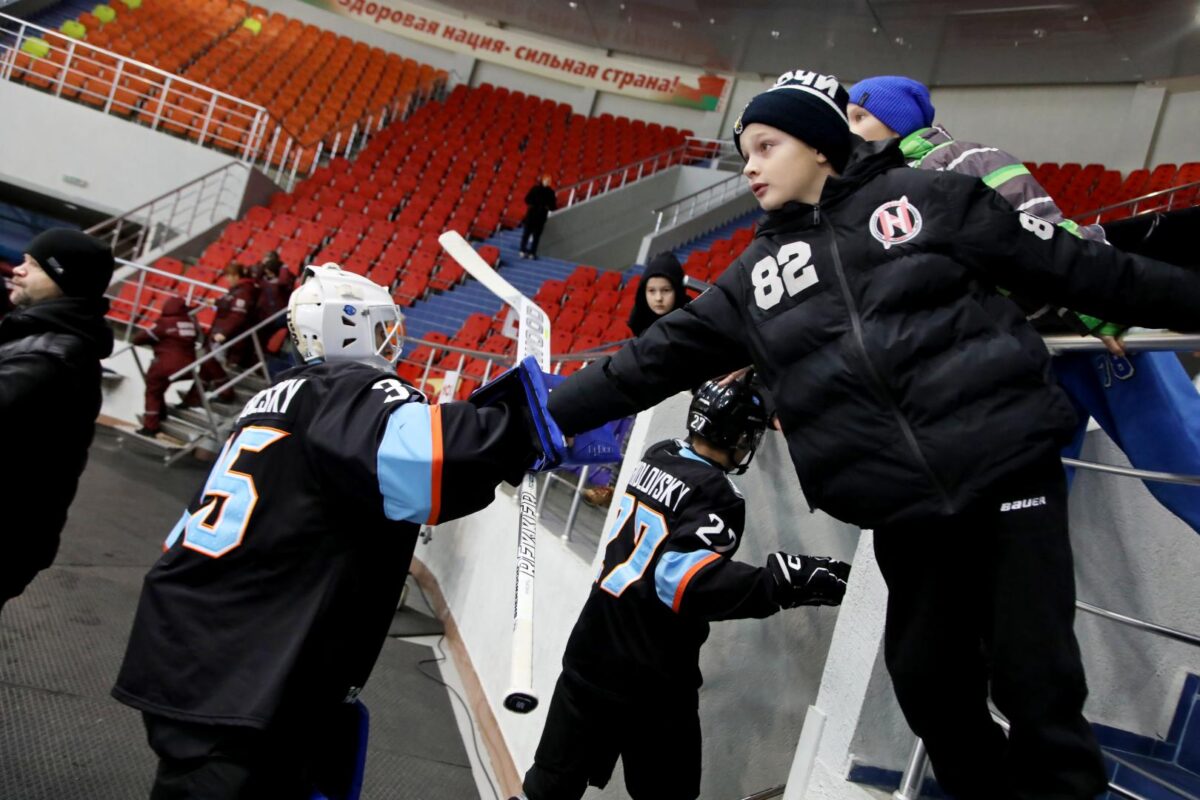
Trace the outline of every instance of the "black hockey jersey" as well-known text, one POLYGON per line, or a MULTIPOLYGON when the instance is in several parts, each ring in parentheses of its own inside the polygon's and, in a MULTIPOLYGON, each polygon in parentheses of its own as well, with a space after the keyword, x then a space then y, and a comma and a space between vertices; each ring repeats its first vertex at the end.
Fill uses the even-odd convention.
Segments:
POLYGON ((590 684, 623 696, 674 690, 693 691, 700 686, 699 651, 709 632, 709 620, 770 616, 780 609, 772 595, 774 581, 767 569, 731 561, 741 542, 746 503, 725 472, 679 440, 667 440, 651 446, 633 472, 626 493, 620 498, 617 518, 602 548, 603 564, 569 640, 564 657, 564 670, 590 684))
POLYGON ((146 576, 124 663, 112 694, 119 700, 144 711, 195 722, 266 727, 281 704, 300 697, 304 703, 338 702, 355 696, 366 680, 381 649, 407 573, 420 523, 450 520, 487 506, 500 479, 516 482, 535 454, 521 411, 503 405, 481 409, 466 403, 426 406, 420 392, 370 366, 344 362, 291 369, 247 403, 205 483, 165 541, 165 553, 146 576))

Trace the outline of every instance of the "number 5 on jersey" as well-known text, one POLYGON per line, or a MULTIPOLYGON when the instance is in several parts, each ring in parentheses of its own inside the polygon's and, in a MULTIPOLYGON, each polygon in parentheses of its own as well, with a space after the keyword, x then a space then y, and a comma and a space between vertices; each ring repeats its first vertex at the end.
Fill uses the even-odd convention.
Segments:
POLYGON ((240 545, 251 516, 258 501, 258 491, 251 475, 234 470, 233 466, 244 452, 258 453, 289 435, 287 432, 265 427, 250 426, 226 443, 206 482, 201 498, 207 501, 194 513, 184 515, 166 540, 164 549, 169 549, 181 533, 184 537, 184 546, 214 558, 218 558, 240 545))

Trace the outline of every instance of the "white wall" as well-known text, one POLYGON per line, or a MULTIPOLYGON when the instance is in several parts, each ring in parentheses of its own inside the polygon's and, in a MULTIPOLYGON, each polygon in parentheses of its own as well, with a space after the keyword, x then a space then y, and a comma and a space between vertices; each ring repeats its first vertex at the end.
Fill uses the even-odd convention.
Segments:
POLYGON ((1191 161, 1200 161, 1200 85, 1200 81, 1170 82, 1156 139, 1151 150, 1151 164, 1174 163, 1179 164, 1191 161))
MULTIPOLYGON (((1162 153, 1153 155, 1157 125, 1166 92, 1162 86, 1124 84, 1097 86, 970 87, 939 88, 932 91, 937 120, 959 139, 997 146, 1026 161, 1097 163, 1125 172, 1160 162, 1162 153)), ((1170 122, 1171 139, 1165 150, 1178 160, 1200 160, 1200 149, 1192 132, 1186 131, 1187 119, 1195 119, 1197 100, 1185 100, 1170 122)))
POLYGON ((0 129, 0 180, 102 211, 119 214, 174 189, 180 185, 235 161, 230 156, 95 110, 6 80, 0 83, 0 105, 6 118, 0 129), (65 183, 64 175, 85 180, 85 187, 65 183))

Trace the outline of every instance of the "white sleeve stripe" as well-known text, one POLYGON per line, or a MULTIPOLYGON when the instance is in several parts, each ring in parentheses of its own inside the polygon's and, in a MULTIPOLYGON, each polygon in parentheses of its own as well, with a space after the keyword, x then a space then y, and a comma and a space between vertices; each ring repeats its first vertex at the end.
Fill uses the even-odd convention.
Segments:
POLYGON ((1052 198, 1048 196, 1041 196, 1030 199, 1017 207, 1017 211, 1026 211, 1034 206, 1053 202, 1052 198))
POLYGON ((939 169, 939 171, 954 171, 959 164, 972 155, 989 152, 998 152, 998 148, 992 147, 981 147, 966 150, 955 159, 939 169))

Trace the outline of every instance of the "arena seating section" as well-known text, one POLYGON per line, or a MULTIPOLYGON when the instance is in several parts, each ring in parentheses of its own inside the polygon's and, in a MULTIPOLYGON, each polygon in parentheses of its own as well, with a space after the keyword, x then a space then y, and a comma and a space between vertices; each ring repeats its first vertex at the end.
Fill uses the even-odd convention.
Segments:
MULTIPOLYGON (((405 306, 454 289, 465 281, 462 269, 442 254, 435 237, 450 228, 480 241, 521 223, 525 192, 547 173, 564 202, 569 186, 601 188, 609 174, 624 167, 632 179, 641 160, 644 175, 682 162, 687 131, 604 114, 590 119, 574 113, 568 105, 485 84, 475 88, 457 86, 443 101, 426 103, 378 132, 353 160, 338 158, 300 166, 312 174, 227 226, 193 266, 165 257, 153 265, 169 274, 151 276, 141 291, 131 281, 120 287, 109 316, 116 321, 150 326, 167 296, 188 291, 172 274, 221 286, 227 263, 253 264, 275 250, 294 275, 305 264, 332 261, 390 287, 397 302, 405 306)), ((433 68, 235 0, 122 0, 108 23, 89 11, 78 14, 87 42, 262 106, 299 142, 326 141, 392 103, 406 110, 439 93, 447 75, 433 68)), ((632 306, 640 269, 605 273, 583 264, 566 274, 543 273, 535 296, 554 321, 554 352, 594 350, 630 335, 624 322, 632 306)), ((1069 218, 1151 193, 1200 181, 1200 163, 1166 164, 1125 175, 1097 164, 1026 164, 1069 218)), ((462 366, 461 397, 483 379, 487 362, 444 351, 439 344, 510 355, 514 343, 501 334, 505 313, 472 313, 456 331, 428 328, 419 332, 428 343, 407 354, 399 372, 414 381, 431 362, 435 375, 462 366)), ((137 67, 122 72, 113 105, 142 123, 161 113, 165 130, 186 135, 209 100, 198 90, 160 98, 137 67)), ((744 220, 677 251, 689 276, 712 282, 750 241, 753 225, 744 220)), ((64 96, 97 106, 113 87, 115 60, 78 59, 64 81, 64 96)), ((53 87, 64 62, 64 35, 44 59, 21 53, 14 74, 34 87, 53 87)), ((248 119, 233 109, 223 109, 211 128, 217 145, 233 150, 246 139, 248 119)), ((501 239, 479 248, 486 261, 499 263, 501 239)), ((209 305, 223 289, 213 287, 192 296, 209 305)), ((1194 205, 1196 190, 1174 197, 1172 206, 1194 205)), ((1131 215, 1124 207, 1102 214, 1105 222, 1131 215)), ((202 325, 212 320, 208 306, 197 315, 202 325)), ((560 370, 572 372, 583 362, 565 362, 560 370)), ((1139 207, 1138 212, 1165 206, 1166 200, 1139 207)))
MULTIPOLYGON (((1066 217, 1071 218, 1150 194, 1200 181, 1200 162, 1190 162, 1180 166, 1173 164, 1160 164, 1152 170, 1142 169, 1133 170, 1123 179, 1118 171, 1106 169, 1100 164, 1081 165, 1077 163, 1056 164, 1047 162, 1039 165, 1030 163, 1025 164, 1039 182, 1056 201, 1066 217)), ((1196 189, 1192 188, 1177 194, 1170 199, 1173 208, 1188 207, 1196 203, 1196 189)), ((1133 212, 1131 206, 1106 212, 1100 217, 1099 222, 1108 222, 1129 217, 1133 212)), ((1137 213, 1165 209, 1168 200, 1162 199, 1137 206, 1137 213)), ((1098 221, 1090 218, 1081 221, 1090 223, 1098 221)))
MULTIPOLYGON (((119 2, 107 7, 116 12, 108 23, 89 11, 76 18, 86 32, 82 41, 107 53, 80 46, 67 65, 69 39, 66 34, 49 34, 50 51, 43 57, 18 52, 13 76, 37 88, 52 89, 63 75, 62 96, 97 107, 104 106, 112 92, 112 112, 149 124, 161 114, 163 130, 197 139, 204 129, 205 143, 233 152, 245 145, 252 119, 246 106, 218 97, 215 116, 205 128, 203 117, 215 90, 266 108, 275 124, 306 148, 297 167, 302 173, 312 167, 318 141, 330 147, 340 132, 343 143, 356 124, 379 118, 383 108, 398 108, 401 116, 414 102, 439 92, 447 77, 446 72, 236 0, 144 0, 136 9, 119 2), (114 53, 181 76, 209 88, 190 87, 181 83, 161 97, 157 86, 163 76, 141 67, 125 64, 118 74, 114 53)), ((277 167, 287 152, 281 144, 270 153, 277 167)))

